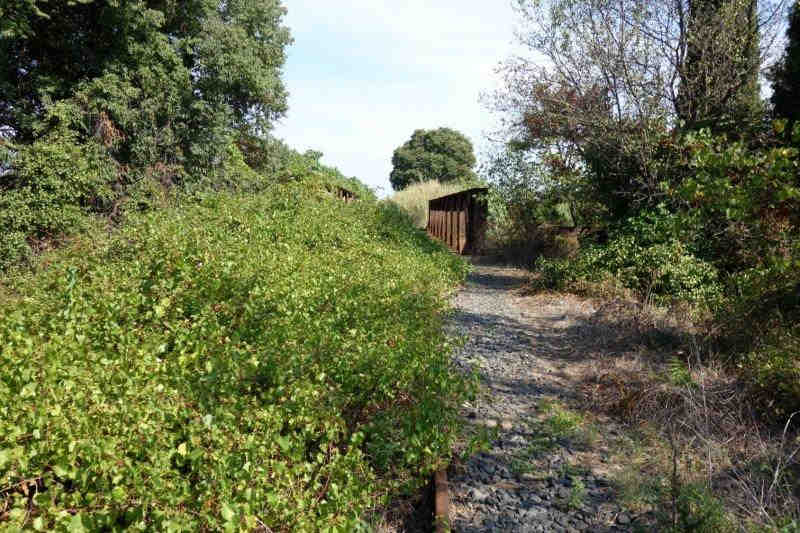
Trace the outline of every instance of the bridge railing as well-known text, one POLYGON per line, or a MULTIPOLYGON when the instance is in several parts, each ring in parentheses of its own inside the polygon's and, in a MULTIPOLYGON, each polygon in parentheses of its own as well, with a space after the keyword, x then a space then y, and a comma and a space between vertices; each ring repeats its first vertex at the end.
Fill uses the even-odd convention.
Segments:
POLYGON ((433 199, 429 201, 427 233, 433 237, 441 241, 457 254, 475 254, 480 252, 484 242, 488 208, 486 201, 487 188, 475 188, 433 199))

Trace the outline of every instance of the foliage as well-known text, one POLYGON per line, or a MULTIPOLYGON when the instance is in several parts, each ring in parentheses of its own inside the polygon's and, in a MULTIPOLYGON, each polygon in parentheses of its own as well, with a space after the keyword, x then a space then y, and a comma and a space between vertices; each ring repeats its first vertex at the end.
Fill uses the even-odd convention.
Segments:
POLYGON ((682 299, 695 302, 713 301, 721 292, 717 270, 712 266, 689 253, 680 241, 676 240, 651 246, 642 246, 632 235, 622 235, 603 246, 594 245, 585 248, 575 260, 538 258, 535 265, 542 275, 542 283, 549 288, 565 289, 577 282, 599 282, 606 278, 612 278, 623 287, 633 290, 640 298, 668 299, 682 299))
POLYGON ((253 139, 247 143, 228 144, 225 162, 219 170, 200 179, 196 179, 183 188, 187 191, 201 193, 208 190, 223 190, 241 192, 260 192, 277 183, 313 180, 326 183, 327 188, 340 187, 354 193, 361 200, 375 200, 375 193, 355 177, 346 177, 337 168, 327 166, 321 163, 322 153, 311 149, 302 154, 290 148, 281 141, 273 138, 253 139))
MULTIPOLYGON (((231 145, 238 137, 264 137, 272 121, 286 111, 286 93, 279 76, 290 34, 280 23, 285 11, 278 0, 239 0, 220 2, 216 0, 103 2, 88 0, 57 2, 23 0, 4 3, 0 33, 0 109, 0 132, 13 142, 13 150, 23 153, 61 150, 62 137, 81 151, 104 153, 110 159, 116 200, 140 196, 148 206, 157 186, 165 188, 197 181, 218 188, 236 178, 254 178, 227 171, 238 163, 231 145), (51 149, 44 145, 49 142, 57 143, 51 149)), ((86 205, 83 200, 72 203, 62 193, 59 202, 65 213, 61 226, 70 227, 86 205)), ((32 197, 33 189, 13 191, 14 182, 5 181, 4 188, 17 196, 28 196, 27 203, 51 204, 53 199, 32 197)), ((48 232, 54 221, 45 219, 39 225, 48 232)), ((57 170, 42 168, 55 180, 57 170)), ((0 226, 5 231, 16 231, 14 227, 0 226)), ((22 164, 20 157, 12 165, 22 164)))
POLYGON ((688 129, 705 127, 720 131, 740 132, 743 126, 758 121, 758 116, 763 112, 760 99, 758 79, 761 62, 759 46, 759 21, 757 9, 758 2, 754 0, 689 0, 686 14, 685 58, 679 69, 680 83, 676 104, 678 115, 688 129))
POLYGON ((260 194, 197 193, 193 204, 133 215, 114 234, 99 230, 47 255, 47 267, 7 278, 0 294, 0 363, 0 523, 4 528, 65 531, 138 529, 164 531, 194 530, 351 531, 365 511, 396 490, 423 482, 427 474, 446 461, 458 429, 457 409, 470 390, 461 374, 453 371, 441 324, 447 293, 464 275, 465 263, 419 233, 397 208, 370 202, 342 203, 315 179, 275 186, 260 194))
POLYGON ((787 42, 784 54, 780 61, 774 66, 770 74, 773 92, 771 99, 776 117, 788 119, 789 123, 786 128, 787 138, 790 142, 793 127, 800 117, 800 111, 797 104, 800 100, 800 3, 796 2, 792 5, 787 32, 787 42))
POLYGON ((697 226, 702 228, 703 255, 728 271, 740 270, 788 257, 797 238, 800 221, 797 210, 800 205, 800 186, 797 182, 798 167, 797 150, 784 147, 751 149, 743 141, 731 142, 723 136, 713 137, 707 130, 687 136, 686 142, 690 150, 688 165, 691 173, 675 190, 675 194, 683 201, 688 213, 697 218, 697 226))
POLYGON ((388 200, 397 205, 411 217, 415 225, 420 228, 426 228, 428 220, 428 200, 455 193, 477 186, 477 182, 451 182, 441 183, 435 180, 412 184, 392 195, 388 200))
POLYGON ((489 238, 494 247, 508 260, 515 263, 529 266, 538 254, 561 257, 568 256, 577 245, 577 235, 573 229, 580 225, 589 224, 600 205, 582 190, 585 184, 578 176, 560 176, 556 179, 550 172, 550 167, 532 158, 523 150, 510 143, 489 155, 480 171, 490 184, 489 205, 489 238), (565 246, 558 244, 566 239, 572 241, 565 246))
POLYGON ((28 245, 69 233, 84 225, 87 214, 100 212, 117 219, 122 212, 163 205, 169 188, 259 190, 293 157, 300 157, 266 135, 273 120, 286 111, 286 94, 280 76, 290 36, 281 23, 285 11, 279 0, 189 0, 136 0, 123 2, 12 0, 0 6, 0 131, 0 231, 15 236, 1 246, 0 269, 30 253, 28 245), (243 163, 244 155, 235 142, 255 139, 258 149, 246 153, 269 172, 251 172, 243 163), (70 159, 76 168, 69 172, 70 159))
POLYGON ((408 141, 394 151, 392 159, 393 169, 390 176, 390 181, 394 190, 399 191, 414 183, 436 180, 442 183, 452 181, 472 181, 476 178, 473 169, 476 162, 471 141, 462 134, 449 128, 439 128, 434 130, 416 130, 408 141))
POLYGON ((278 76, 284 60, 284 46, 289 42, 288 31, 280 25, 284 11, 279 2, 193 0, 186 2, 138 0, 120 3, 97 2, 93 0, 61 2, 36 2, 28 0, 9 5, 11 29, 5 31, 0 42, 0 67, 5 74, 0 87, 0 124, 12 127, 19 139, 28 142, 40 134, 44 109, 54 102, 72 98, 85 114, 84 135, 94 135, 102 112, 125 135, 117 157, 128 160, 153 159, 159 147, 172 159, 201 157, 210 148, 202 145, 229 128, 255 132, 269 127, 269 122, 286 109, 286 94, 278 76))
POLYGON ((522 21, 520 42, 531 53, 508 61, 501 67, 506 79, 504 90, 493 99, 494 109, 508 117, 507 134, 513 141, 514 149, 532 153, 547 170, 554 182, 564 182, 564 188, 579 188, 587 199, 592 192, 615 220, 631 216, 627 206, 632 202, 647 201, 657 193, 659 183, 664 179, 656 157, 658 146, 654 141, 665 133, 671 111, 671 85, 663 66, 671 64, 666 50, 652 42, 650 28, 661 14, 646 9, 640 2, 576 2, 572 0, 554 0, 546 2, 519 2, 518 12, 522 21), (541 68, 541 55, 548 59, 549 67, 541 68))
POLYGON ((574 260, 539 258, 535 264, 542 275, 542 281, 546 287, 563 289, 579 281, 599 282, 606 278, 612 278, 623 287, 632 290, 642 298, 683 299, 695 302, 710 302, 720 296, 722 289, 717 268, 696 256, 692 249, 682 237, 685 230, 681 217, 671 213, 662 205, 653 210, 643 211, 638 215, 622 222, 612 232, 607 243, 585 246, 574 260))
POLYGON ((75 135, 68 130, 55 131, 30 145, 23 145, 16 149, 5 147, 12 155, 13 167, 0 176, 0 227, 5 235, 0 250, 0 269, 30 255, 31 250, 27 241, 36 242, 54 239, 86 226, 86 212, 105 210, 112 200, 111 184, 114 178, 113 166, 100 147, 92 143, 78 145, 75 135))
POLYGON ((665 526, 664 531, 671 533, 695 532, 700 533, 719 533, 729 531, 734 531, 733 525, 727 517, 721 501, 705 486, 701 484, 688 484, 679 487, 675 496, 672 509, 673 517, 662 517, 663 522, 668 522, 670 526, 665 526))
POLYGON ((323 153, 310 150, 301 155, 300 161, 296 157, 289 169, 297 176, 303 176, 308 174, 319 179, 323 179, 328 184, 338 186, 355 194, 356 197, 362 200, 376 200, 375 192, 368 187, 356 177, 348 177, 342 174, 337 168, 324 165, 320 160, 323 153))
MULTIPOLYGON (((526 53, 507 61, 500 69, 505 77, 504 88, 489 100, 493 109, 503 114, 505 135, 515 147, 545 166, 553 181, 564 182, 564 189, 580 184, 581 197, 589 219, 598 211, 587 200, 598 202, 606 219, 615 223, 663 201, 663 186, 681 178, 674 174, 673 147, 675 128, 691 102, 693 128, 705 120, 721 126, 720 120, 745 116, 735 111, 752 87, 742 87, 760 63, 759 42, 740 38, 742 16, 754 27, 767 47, 780 22, 774 16, 783 0, 760 2, 757 12, 749 0, 714 2, 720 8, 712 12, 695 8, 700 2, 661 0, 654 2, 627 0, 618 2, 561 0, 533 1, 523 0, 517 3, 520 24, 519 41, 526 53), (715 80, 712 86, 703 86, 704 81, 715 80)), ((725 123, 725 127, 741 134, 761 125, 761 117, 750 112, 748 122, 725 123)))
POLYGON ((718 309, 719 345, 734 355, 742 374, 752 387, 753 400, 759 404, 766 418, 779 421, 789 413, 793 406, 800 406, 800 390, 796 388, 798 356, 795 325, 800 318, 800 186, 797 180, 800 170, 797 149, 785 147, 752 148, 741 142, 731 142, 723 137, 713 137, 705 131, 687 138, 692 150, 690 166, 694 171, 675 192, 688 204, 687 209, 698 228, 696 239, 698 251, 725 273, 725 302, 718 309))
POLYGON ((293 177, 290 169, 297 160, 304 156, 291 148, 282 141, 270 135, 262 136, 240 135, 235 142, 241 153, 244 161, 249 167, 264 175, 277 176, 276 181, 286 181, 293 177))
POLYGON ((772 329, 760 345, 743 359, 744 374, 752 388, 754 402, 769 419, 780 422, 800 409, 800 344, 800 331, 796 325, 772 329))
POLYGON ((174 205, 183 197, 201 196, 213 190, 258 194, 274 184, 313 179, 331 188, 338 186, 354 192, 360 199, 373 200, 374 193, 356 178, 343 176, 337 169, 320 163, 321 153, 312 151, 301 154, 274 138, 249 137, 247 142, 230 142, 225 146, 221 164, 216 168, 202 168, 190 175, 180 169, 159 163, 124 177, 119 175, 119 166, 110 155, 108 149, 93 140, 81 142, 78 134, 67 126, 74 116, 74 109, 68 104, 58 104, 49 113, 59 126, 31 144, 4 141, 0 146, 0 228, 4 228, 9 237, 0 246, 0 272, 21 260, 32 258, 32 253, 79 232, 90 224, 91 215, 98 214, 118 222, 126 214, 174 205))

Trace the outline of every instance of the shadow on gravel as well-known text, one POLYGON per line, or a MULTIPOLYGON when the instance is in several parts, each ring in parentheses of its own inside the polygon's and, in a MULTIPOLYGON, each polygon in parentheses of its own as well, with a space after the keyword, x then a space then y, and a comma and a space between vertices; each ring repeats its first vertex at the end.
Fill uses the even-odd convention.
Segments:
POLYGON ((579 361, 596 357, 597 339, 592 333, 594 328, 590 322, 565 315, 537 318, 535 322, 540 324, 526 322, 498 314, 470 312, 458 309, 451 316, 452 323, 461 331, 479 331, 480 335, 471 338, 470 345, 475 348, 483 355, 502 359, 507 357, 526 358, 535 350, 537 356, 555 360, 579 361), (571 324, 558 329, 558 324, 570 319, 571 324))
MULTIPOLYGON (((502 295, 524 285, 527 276, 501 267, 488 266, 472 273, 448 322, 453 334, 466 336, 466 342, 455 359, 461 367, 478 369, 487 394, 464 412, 470 425, 495 427, 489 450, 451 468, 454 503, 458 509, 453 531, 462 532, 507 531, 511 532, 584 531, 602 532, 631 531, 634 518, 616 502, 618 488, 600 472, 581 467, 580 453, 601 453, 589 432, 578 436, 550 433, 542 417, 542 400, 563 399, 568 404, 582 401, 581 379, 575 374, 577 363, 612 360, 625 354, 617 347, 631 340, 615 338, 605 332, 616 325, 599 322, 582 310, 565 305, 549 305, 546 300, 527 308, 515 298, 502 295)), ((564 422, 553 415, 547 415, 551 425, 564 422)))
POLYGON ((480 273, 471 273, 467 279, 467 283, 475 285, 483 288, 497 290, 506 290, 523 286, 526 282, 525 278, 516 276, 508 275, 480 273))

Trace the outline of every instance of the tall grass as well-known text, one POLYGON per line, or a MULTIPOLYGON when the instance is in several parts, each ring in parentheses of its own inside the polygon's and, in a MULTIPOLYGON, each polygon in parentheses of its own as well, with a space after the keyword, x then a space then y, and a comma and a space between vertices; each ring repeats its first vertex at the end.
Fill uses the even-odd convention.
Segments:
POLYGON ((476 186, 476 183, 466 182, 452 182, 440 183, 437 179, 424 182, 416 183, 394 194, 389 200, 398 206, 411 216, 414 223, 417 227, 423 228, 427 226, 428 208, 428 202, 432 199, 466 190, 476 186))

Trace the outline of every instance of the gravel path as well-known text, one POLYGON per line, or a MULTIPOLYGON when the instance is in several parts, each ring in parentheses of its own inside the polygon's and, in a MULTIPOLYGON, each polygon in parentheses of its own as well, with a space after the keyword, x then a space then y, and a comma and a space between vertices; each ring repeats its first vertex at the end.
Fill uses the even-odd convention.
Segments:
POLYGON ((593 309, 577 308, 575 300, 563 299, 529 305, 516 289, 525 282, 525 274, 518 270, 492 266, 476 266, 465 287, 455 298, 455 313, 449 326, 450 334, 466 336, 466 344, 456 357, 459 365, 479 371, 485 390, 475 405, 465 406, 464 416, 477 427, 488 427, 491 435, 490 449, 473 456, 468 462, 451 466, 449 473, 452 505, 451 521, 454 531, 553 532, 591 531, 595 532, 632 531, 637 518, 615 503, 615 491, 610 480, 593 469, 576 466, 579 440, 566 433, 547 433, 542 425, 543 409, 552 409, 553 401, 569 402, 576 395, 559 376, 587 342, 585 332, 581 335, 581 324, 593 309))

